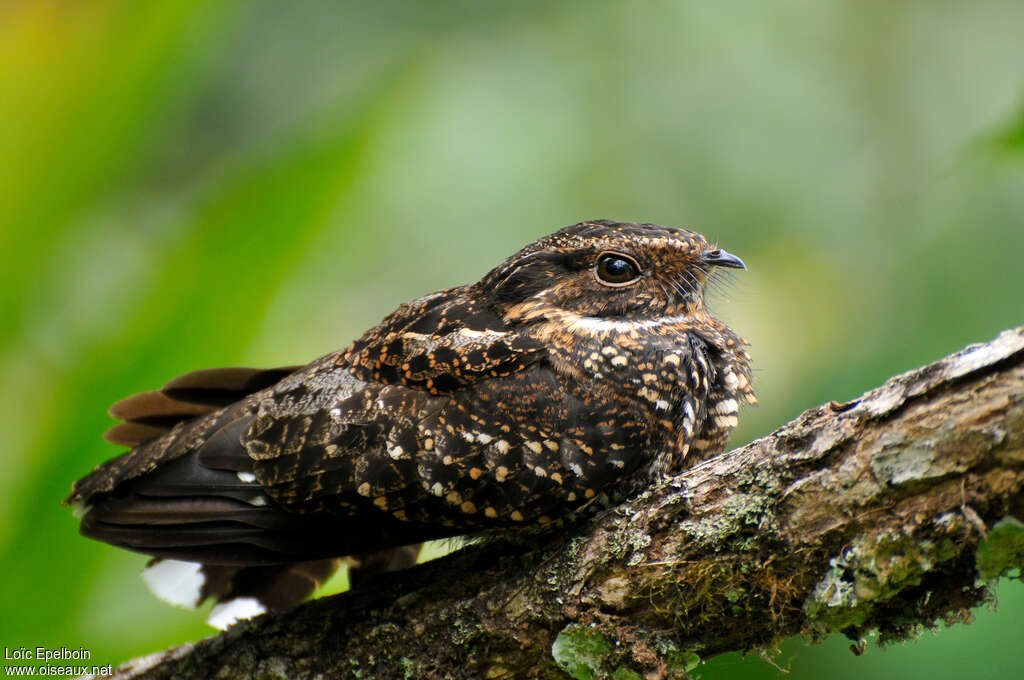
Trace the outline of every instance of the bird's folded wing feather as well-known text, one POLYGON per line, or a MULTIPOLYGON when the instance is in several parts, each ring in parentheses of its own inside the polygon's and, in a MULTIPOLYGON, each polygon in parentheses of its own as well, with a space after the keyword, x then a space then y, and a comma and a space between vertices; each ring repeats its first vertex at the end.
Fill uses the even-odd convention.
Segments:
POLYGON ((381 463, 412 458, 416 444, 401 438, 418 433, 418 423, 449 409, 452 391, 482 379, 505 379, 540 359, 540 347, 507 336, 499 321, 455 297, 441 295, 406 305, 344 353, 329 355, 300 370, 219 369, 194 373, 171 381, 162 390, 132 397, 116 405, 111 412, 127 421, 116 428, 110 438, 134 446, 133 450, 103 465, 75 485, 69 502, 97 505, 83 524, 83 532, 131 549, 169 557, 243 564, 371 551, 386 544, 401 545, 434 535, 458 534, 453 522, 450 530, 417 527, 418 522, 372 502, 359 480, 364 474, 378 492, 396 492, 417 479, 416 471, 381 463), (335 517, 348 514, 342 496, 354 496, 353 510, 367 510, 378 519, 373 526, 308 549, 320 522, 309 513, 335 517), (479 320, 477 328, 456 321, 479 320), (423 327, 423 317, 432 319, 432 328, 423 327), (407 454, 396 453, 407 442, 407 454))

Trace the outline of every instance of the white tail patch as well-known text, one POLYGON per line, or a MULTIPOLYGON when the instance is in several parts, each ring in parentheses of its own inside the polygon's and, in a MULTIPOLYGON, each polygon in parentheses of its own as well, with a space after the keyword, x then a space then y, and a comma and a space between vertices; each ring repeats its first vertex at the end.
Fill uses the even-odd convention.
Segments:
POLYGON ((145 569, 140 576, 156 597, 172 605, 187 608, 196 608, 202 600, 201 591, 206 579, 201 570, 202 565, 198 563, 167 559, 158 561, 145 569))
POLYGON ((72 513, 74 518, 78 519, 82 519, 89 513, 93 506, 82 500, 76 500, 72 506, 72 513))
POLYGON ((212 608, 206 622, 211 626, 221 630, 225 630, 240 621, 249 619, 266 613, 267 608, 254 597, 242 597, 226 601, 218 604, 212 608))

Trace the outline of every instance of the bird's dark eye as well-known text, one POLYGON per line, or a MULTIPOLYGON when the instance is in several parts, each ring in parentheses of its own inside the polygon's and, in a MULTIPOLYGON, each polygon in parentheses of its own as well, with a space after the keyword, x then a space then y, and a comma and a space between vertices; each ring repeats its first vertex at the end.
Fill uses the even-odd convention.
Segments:
POLYGON ((616 253, 606 253, 599 256, 595 268, 595 274, 598 280, 605 285, 618 286, 630 284, 639 277, 640 268, 636 261, 630 257, 616 253))

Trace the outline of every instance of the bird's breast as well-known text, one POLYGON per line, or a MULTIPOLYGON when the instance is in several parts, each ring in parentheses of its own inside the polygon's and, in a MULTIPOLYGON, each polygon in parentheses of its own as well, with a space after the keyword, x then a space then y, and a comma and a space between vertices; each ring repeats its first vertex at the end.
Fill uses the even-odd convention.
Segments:
POLYGON ((657 323, 653 321, 611 321, 584 317, 552 324, 554 328, 538 328, 537 333, 546 340, 554 367, 568 379, 577 382, 581 387, 602 395, 636 414, 647 426, 652 442, 658 451, 652 465, 655 471, 677 467, 705 416, 708 394, 717 377, 703 341, 676 318, 657 323))

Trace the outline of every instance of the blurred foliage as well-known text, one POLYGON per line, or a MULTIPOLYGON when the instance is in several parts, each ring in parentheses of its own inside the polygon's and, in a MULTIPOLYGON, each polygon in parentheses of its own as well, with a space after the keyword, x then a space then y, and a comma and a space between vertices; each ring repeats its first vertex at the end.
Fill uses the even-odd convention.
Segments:
MULTIPOLYGON (((117 451, 101 441, 107 404, 199 366, 296 364, 342 346, 405 299, 475 279, 521 245, 560 226, 596 216, 688 226, 717 239, 751 266, 714 300, 716 310, 751 340, 762 406, 744 413, 738 444, 824 400, 850 398, 886 378, 1024 321, 1024 127, 1024 5, 1015 0, 972 2, 656 2, 472 3, 465 0, 289 3, 179 0, 0 3, 0 430, 5 434, 0 501, 0 639, 4 646, 86 646, 97 663, 114 662, 208 634, 199 614, 170 609, 150 596, 137 576, 145 558, 82 539, 61 500, 74 479, 117 451)), ((1024 587, 1003 581, 998 612, 980 610, 977 622, 854 659, 838 635, 819 647, 789 640, 776 658, 794 677, 1020 677, 1024 668, 1017 641, 1024 622, 1024 587)), ((726 655, 697 669, 704 678, 778 677, 762 659, 726 655)))

